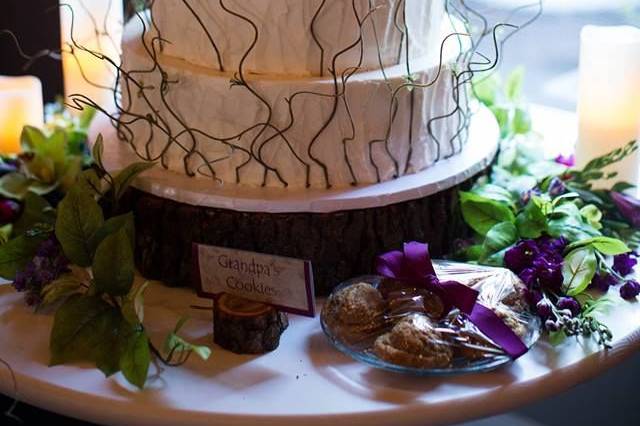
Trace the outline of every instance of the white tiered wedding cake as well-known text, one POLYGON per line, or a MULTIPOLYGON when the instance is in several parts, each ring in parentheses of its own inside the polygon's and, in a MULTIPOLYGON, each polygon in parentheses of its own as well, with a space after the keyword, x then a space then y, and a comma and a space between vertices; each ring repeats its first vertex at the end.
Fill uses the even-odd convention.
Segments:
POLYGON ((467 94, 459 78, 460 39, 446 36, 453 30, 442 0, 156 0, 151 9, 151 19, 134 18, 128 25, 123 48, 122 107, 119 133, 141 158, 161 162, 164 167, 183 174, 233 185, 299 188, 337 188, 378 183, 420 171, 461 152, 466 142, 468 121, 467 94))

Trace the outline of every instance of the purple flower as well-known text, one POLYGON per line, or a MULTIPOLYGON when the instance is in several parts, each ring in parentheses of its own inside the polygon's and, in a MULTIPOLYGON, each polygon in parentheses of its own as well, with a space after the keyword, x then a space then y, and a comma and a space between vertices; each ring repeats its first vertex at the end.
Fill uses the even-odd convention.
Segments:
POLYGON ((568 240, 562 237, 555 239, 550 237, 544 236, 537 239, 536 242, 543 256, 548 260, 552 262, 558 263, 562 263, 564 259, 563 253, 568 244, 568 240))
POLYGON ((614 256, 613 270, 617 272, 622 276, 626 276, 632 273, 637 263, 634 253, 625 253, 618 255, 614 256))
POLYGON ((630 300, 636 298, 640 293, 640 284, 634 280, 630 280, 625 283, 620 289, 620 296, 626 300, 630 300))
POLYGON ((25 299, 26 303, 30 305, 35 305, 39 304, 41 300, 40 293, 43 287, 55 280, 61 275, 68 271, 69 262, 64 255, 58 241, 53 237, 41 243, 35 256, 25 267, 25 268, 17 273, 13 285, 16 290, 20 292, 26 292, 25 299))
POLYGON ((541 195, 541 191, 537 188, 533 188, 525 191, 521 193, 520 198, 520 203, 524 206, 526 206, 532 198, 533 196, 537 196, 541 195))
POLYGON ((565 193, 566 191, 566 186, 564 182, 559 178, 558 177, 554 177, 550 182, 548 191, 550 196, 556 197, 561 195, 565 193))
POLYGON ((600 274, 596 274, 590 283, 590 287, 598 290, 602 292, 607 292, 610 287, 617 284, 617 279, 613 275, 606 273, 602 273, 600 274))
POLYGON ((576 155, 572 154, 567 156, 562 155, 558 155, 555 159, 556 163, 564 165, 568 167, 574 167, 576 163, 575 156, 576 155))
POLYGON ((563 283, 562 267, 562 263, 551 262, 541 256, 534 261, 534 266, 536 270, 536 274, 540 283, 543 288, 559 291, 563 283))
POLYGON ((506 267, 515 273, 518 274, 528 267, 532 265, 534 260, 538 257, 540 251, 535 241, 533 240, 525 240, 517 244, 512 248, 508 250, 505 254, 504 260, 506 267))
POLYGON ((550 318, 551 317, 553 313, 553 309, 552 305, 550 301, 546 299, 541 299, 536 305, 536 311, 539 316, 544 319, 550 318))
POLYGON ((611 192, 610 197, 620 213, 634 228, 640 228, 640 199, 617 192, 611 192))
POLYGON ((526 268, 519 273, 518 276, 524 283, 527 287, 527 288, 531 289, 535 288, 538 282, 537 279, 537 273, 535 268, 530 267, 526 268))
POLYGON ((531 307, 532 306, 536 306, 543 298, 542 292, 538 290, 527 290, 526 294, 525 296, 531 307))
POLYGON ((581 307, 579 303, 575 298, 571 297, 562 297, 557 300, 556 306, 562 310, 566 309, 570 311, 573 316, 577 316, 581 311, 581 307))

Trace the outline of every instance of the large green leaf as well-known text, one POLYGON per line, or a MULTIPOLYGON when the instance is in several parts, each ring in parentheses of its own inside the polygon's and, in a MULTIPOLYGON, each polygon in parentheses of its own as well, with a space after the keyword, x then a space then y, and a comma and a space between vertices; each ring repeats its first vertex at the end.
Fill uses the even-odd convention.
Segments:
POLYGON ((518 233, 515 225, 510 222, 503 222, 494 226, 487 234, 483 246, 486 254, 493 254, 502 250, 516 243, 518 238, 518 233))
POLYGON ((66 274, 45 286, 41 292, 43 301, 43 305, 48 305, 59 301, 69 296, 78 292, 81 288, 82 282, 72 274, 66 274))
POLYGON ((565 292, 570 296, 575 296, 583 292, 590 284, 597 270, 597 259, 593 247, 588 246, 571 251, 565 258, 562 271, 563 275, 563 287, 565 292))
POLYGON ((128 166, 119 173, 114 179, 114 195, 117 201, 122 197, 127 189, 139 175, 155 166, 155 163, 147 162, 137 162, 139 163, 134 163, 128 166))
POLYGON ((481 235, 486 235, 494 225, 504 222, 514 222, 515 218, 513 213, 509 206, 503 203, 469 192, 460 192, 460 198, 463 216, 467 224, 474 230, 481 235))
POLYGON ((25 267, 29 261, 31 261, 35 255, 39 246, 46 238, 47 234, 39 234, 34 236, 23 235, 13 239, 0 246, 0 277, 9 280, 14 280, 17 273, 25 267))
POLYGON ((119 347, 122 317, 118 309, 107 303, 99 297, 71 296, 57 311, 55 317, 50 339, 50 366, 68 363, 86 361, 94 363, 108 377, 119 370, 120 351, 119 347))
POLYGON ((12 198, 22 200, 27 194, 34 181, 33 179, 29 178, 23 173, 13 172, 5 175, 0 178, 0 194, 8 198, 12 198))
POLYGON ((17 236, 21 235, 33 227, 38 224, 44 224, 53 225, 56 219, 55 212, 51 207, 47 200, 40 196, 32 192, 28 192, 24 199, 22 212, 20 216, 13 226, 13 234, 17 236))
POLYGON ((131 247, 130 238, 124 228, 120 228, 117 232, 106 237, 97 247, 92 267, 94 276, 95 285, 98 292, 106 293, 115 296, 125 296, 131 289, 134 279, 134 264, 133 251, 131 247))
POLYGON ((149 340, 145 332, 141 328, 129 333, 122 333, 122 340, 120 344, 121 355, 119 361, 119 366, 124 376, 129 382, 142 389, 147 379, 149 367, 151 360, 151 355, 149 345, 149 340))
POLYGON ((545 212, 544 201, 535 197, 529 201, 521 213, 516 217, 516 223, 519 235, 523 238, 530 239, 538 238, 548 230, 547 217, 545 212))
POLYGON ((108 236, 115 233, 120 229, 124 229, 130 241, 132 249, 134 249, 135 237, 135 230, 134 217, 132 212, 110 218, 100 227, 91 239, 91 245, 95 250, 101 242, 108 236))
POLYGON ((92 196, 83 191, 78 186, 74 186, 59 204, 56 225, 56 235, 62 246, 65 254, 72 262, 79 266, 85 267, 92 266, 93 250, 91 244, 91 239, 104 222, 103 211, 92 196))
POLYGON ((599 236, 575 242, 567 247, 568 252, 580 247, 591 246, 601 253, 605 255, 613 256, 630 252, 630 248, 621 240, 609 237, 599 236))

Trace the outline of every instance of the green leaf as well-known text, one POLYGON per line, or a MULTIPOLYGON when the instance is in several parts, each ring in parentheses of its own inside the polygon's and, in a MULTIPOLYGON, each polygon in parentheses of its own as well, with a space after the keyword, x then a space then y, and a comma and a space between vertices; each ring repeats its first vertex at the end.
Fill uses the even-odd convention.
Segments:
POLYGON ((130 238, 124 228, 120 228, 117 232, 106 237, 97 247, 92 267, 96 288, 98 292, 106 293, 115 296, 125 296, 130 290, 134 280, 135 271, 133 251, 131 247, 130 238))
POLYGON ((119 362, 119 366, 125 378, 131 383, 141 389, 143 388, 148 376, 148 372, 151 361, 151 355, 149 345, 149 339, 144 331, 136 331, 126 336, 121 344, 121 354, 119 362))
POLYGON ((33 236, 23 235, 13 239, 0 246, 0 277, 10 281, 14 280, 16 275, 20 270, 24 269, 28 262, 32 260, 36 253, 39 246, 46 238, 47 234, 38 234, 33 236))
POLYGON ((501 130, 501 138, 505 138, 509 135, 510 129, 510 112, 508 108, 502 106, 494 105, 490 109, 498 122, 499 126, 501 130))
POLYGON ((521 213, 517 216, 516 221, 517 228, 519 235, 523 238, 532 239, 537 238, 547 231, 547 227, 548 227, 544 201, 535 196, 527 204, 521 213))
POLYGON ((596 206, 592 204, 588 204, 580 209, 580 212, 585 221, 590 224, 593 228, 597 229, 601 229, 602 227, 601 221, 603 217, 602 211, 596 206))
POLYGON ((611 189, 612 192, 618 192, 622 193, 630 189, 634 189, 637 186, 627 182, 617 182, 611 189))
POLYGON ((527 110, 520 108, 516 108, 512 122, 512 132, 517 135, 520 134, 524 135, 529 133, 532 129, 532 120, 530 114, 527 110))
POLYGON ((30 152, 36 151, 47 143, 47 137, 39 128, 31 126, 25 126, 22 131, 20 141, 21 139, 21 146, 23 151, 30 152))
POLYGON ((88 169, 80 173, 77 180, 77 185, 85 192, 92 196, 102 196, 102 189, 101 180, 98 176, 96 170, 92 169, 88 169))
POLYGON ((47 285, 43 288, 41 294, 43 298, 43 305, 49 305, 78 292, 82 286, 82 282, 72 274, 65 274, 47 285))
POLYGON ((125 214, 113 217, 107 220, 98 230, 91 239, 90 243, 94 250, 98 247, 98 246, 106 237, 115 233, 120 229, 124 229, 130 241, 132 251, 134 250, 135 238, 135 230, 134 217, 132 212, 130 212, 125 214))
POLYGON ((510 208, 515 209, 517 201, 511 192, 504 188, 500 186, 493 184, 485 184, 473 188, 472 192, 478 195, 489 199, 507 204, 510 208))
POLYGON ((99 297, 71 296, 56 312, 50 339, 50 366, 84 361, 93 362, 107 377, 119 371, 119 362, 120 354, 119 345, 122 317, 118 309, 107 303, 99 297))
POLYGON ((27 195, 31 186, 34 182, 34 180, 21 173, 13 172, 5 175, 0 178, 0 195, 9 198, 21 200, 27 195))
POLYGON ((523 87, 525 72, 524 67, 518 67, 510 73, 510 74, 507 78, 505 85, 505 94, 507 98, 512 102, 516 103, 520 101, 523 87))
POLYGON ((513 212, 506 204, 489 199, 470 192, 460 192, 460 197, 463 217, 466 223, 479 234, 484 236, 490 231, 492 227, 501 222, 514 222, 515 218, 513 212))
POLYGON ((134 180, 141 174, 155 166, 155 163, 147 162, 138 162, 128 166, 119 173, 114 179, 114 196, 118 201, 134 180))
POLYGON ((150 282, 146 281, 140 285, 132 287, 129 293, 125 299, 122 306, 122 313, 124 317, 129 323, 134 325, 142 323, 144 320, 144 295, 150 282))
POLYGON ((557 346, 561 344, 565 341, 567 336, 564 331, 559 331, 555 332, 550 332, 548 337, 549 341, 553 346, 557 346))
POLYGON ((503 222, 495 225, 487 234, 483 246, 484 249, 487 254, 493 254, 502 250, 516 243, 518 238, 518 235, 516 227, 512 222, 503 222))
POLYGON ((104 148, 104 143, 102 134, 98 134, 96 141, 93 146, 92 153, 93 158, 97 166, 102 170, 106 170, 104 166, 103 160, 104 148))
POLYGON ((53 225, 56 219, 55 212, 51 207, 47 200, 40 196, 32 192, 28 192, 23 201, 23 209, 21 214, 17 221, 14 224, 13 231, 13 235, 18 236, 25 233, 37 224, 44 224, 53 225))
POLYGON ((464 260, 469 261, 477 261, 484 257, 485 253, 484 246, 481 244, 477 244, 466 248, 462 253, 464 260))
POLYGON ((86 106, 81 113, 78 120, 78 127, 80 130, 85 132, 88 131, 91 124, 97 112, 96 108, 86 106))
POLYGON ((473 80, 472 88, 475 96, 480 102, 489 107, 495 104, 497 100, 497 96, 500 88, 500 82, 497 74, 494 74, 487 77, 484 76, 473 80))
POLYGON ((583 292, 590 284, 597 270, 597 261, 594 249, 588 246, 571 251, 566 257, 564 262, 562 271, 564 280, 563 287, 567 295, 571 296, 575 296, 583 292))
POLYGON ((206 346, 193 345, 182 338, 177 334, 188 320, 188 317, 183 317, 178 322, 173 332, 169 334, 165 340, 164 349, 165 353, 170 354, 174 354, 182 352, 192 352, 199 356, 201 359, 206 360, 211 356, 211 349, 206 346))
POLYGON ((590 246, 605 255, 613 256, 630 252, 630 248, 621 240, 609 237, 602 236, 590 238, 576 242, 568 246, 566 250, 568 252, 580 247, 590 246))
POLYGON ((65 254, 74 264, 86 268, 92 264, 93 250, 90 243, 93 236, 104 223, 103 212, 93 197, 83 191, 80 187, 74 186, 60 203, 58 207, 58 213, 56 223, 56 235, 62 246, 65 254))

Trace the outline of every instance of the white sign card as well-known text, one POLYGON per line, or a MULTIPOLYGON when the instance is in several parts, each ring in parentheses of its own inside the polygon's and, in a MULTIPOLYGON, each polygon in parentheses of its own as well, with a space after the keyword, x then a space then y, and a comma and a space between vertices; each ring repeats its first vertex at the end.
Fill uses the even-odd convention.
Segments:
POLYGON ((194 280, 201 297, 215 298, 224 292, 247 299, 272 305, 283 311, 311 317, 315 317, 315 303, 312 267, 311 262, 297 259, 213 246, 193 244, 194 280))

